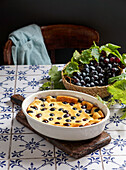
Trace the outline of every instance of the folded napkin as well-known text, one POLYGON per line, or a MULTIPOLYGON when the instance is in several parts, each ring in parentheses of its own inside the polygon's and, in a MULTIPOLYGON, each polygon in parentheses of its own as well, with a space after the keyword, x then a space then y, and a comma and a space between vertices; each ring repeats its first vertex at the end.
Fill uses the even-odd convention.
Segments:
POLYGON ((43 38, 40 27, 35 24, 33 24, 19 29, 13 32, 9 35, 9 39, 11 39, 12 40, 14 44, 12 47, 12 55, 13 61, 15 65, 50 65, 51 63, 50 58, 46 49, 43 38))

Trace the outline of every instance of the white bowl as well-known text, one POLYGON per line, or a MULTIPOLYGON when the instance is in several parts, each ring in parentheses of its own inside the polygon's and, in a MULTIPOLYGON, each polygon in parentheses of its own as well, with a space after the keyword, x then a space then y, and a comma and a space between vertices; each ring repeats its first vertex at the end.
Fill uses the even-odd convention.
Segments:
POLYGON ((48 90, 46 91, 41 91, 33 94, 29 96, 23 101, 22 106, 23 113, 24 113, 26 117, 28 122, 34 130, 35 130, 41 134, 42 134, 49 137, 62 140, 69 140, 73 141, 84 140, 90 139, 95 137, 102 133, 103 129, 104 131, 105 124, 108 118, 109 118, 110 112, 106 105, 105 105, 99 101, 94 97, 90 95, 84 93, 68 90, 48 90), (51 125, 35 120, 35 119, 28 115, 26 110, 30 103, 34 101, 35 97, 39 97, 38 98, 49 96, 47 95, 56 96, 61 95, 65 95, 79 98, 81 100, 85 100, 90 102, 94 104, 100 108, 103 112, 105 114, 105 118, 101 121, 99 123, 83 127, 63 127, 51 125))

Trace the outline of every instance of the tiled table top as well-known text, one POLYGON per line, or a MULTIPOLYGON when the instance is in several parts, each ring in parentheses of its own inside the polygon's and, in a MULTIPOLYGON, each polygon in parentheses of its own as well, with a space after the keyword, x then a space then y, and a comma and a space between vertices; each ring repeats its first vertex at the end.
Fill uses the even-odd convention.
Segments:
MULTIPOLYGON (((121 111, 120 106, 116 105, 110 109, 111 113, 110 118, 106 124, 105 129, 112 137, 110 144, 80 159, 74 159, 70 157, 66 154, 46 141, 42 138, 17 122, 15 118, 16 114, 19 110, 19 106, 13 105, 10 101, 10 97, 15 93, 21 94, 25 97, 35 92, 39 91, 39 88, 43 82, 45 77, 47 77, 50 66, 0 66, 0 169, 8 170, 12 169, 17 170, 38 170, 42 169, 51 170, 111 170, 126 170, 126 119, 122 120, 121 121, 120 116, 122 115, 121 111)), ((62 69, 63 65, 58 65, 59 69, 62 69)))

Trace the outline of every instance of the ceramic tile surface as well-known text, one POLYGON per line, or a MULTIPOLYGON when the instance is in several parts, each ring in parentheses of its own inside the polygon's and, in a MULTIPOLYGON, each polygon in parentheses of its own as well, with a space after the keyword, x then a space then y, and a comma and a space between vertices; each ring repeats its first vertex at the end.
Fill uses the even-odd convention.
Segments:
MULTIPOLYGON (((126 119, 121 120, 121 116, 123 113, 121 108, 124 107, 118 105, 111 107, 110 112, 111 112, 110 117, 106 123, 105 127, 105 131, 111 135, 111 142, 107 145, 79 159, 74 159, 64 152, 51 144, 41 137, 33 132, 23 125, 16 120, 16 114, 22 109, 16 105, 11 103, 10 98, 12 95, 17 93, 21 95, 25 98, 31 94, 37 92, 41 86, 47 79, 49 77, 48 72, 51 67, 50 65, 38 66, 23 65, 21 66, 0 66, 0 169, 7 170, 12 170, 10 169, 19 170, 81 170, 126 170, 126 119)), ((59 65, 56 65, 61 71, 65 64, 59 65)))

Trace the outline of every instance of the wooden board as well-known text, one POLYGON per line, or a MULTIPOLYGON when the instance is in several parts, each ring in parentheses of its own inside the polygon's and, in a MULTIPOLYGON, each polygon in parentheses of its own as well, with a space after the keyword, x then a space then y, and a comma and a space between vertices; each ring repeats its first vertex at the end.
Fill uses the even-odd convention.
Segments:
POLYGON ((23 112, 21 111, 16 115, 16 119, 22 124, 27 127, 31 130, 33 131, 45 139, 49 142, 57 147, 68 154, 69 155, 74 158, 80 158, 106 145, 111 141, 111 137, 108 133, 104 132, 98 136, 94 138, 89 140, 77 141, 66 141, 54 139, 43 135, 37 132, 29 125, 23 112))

